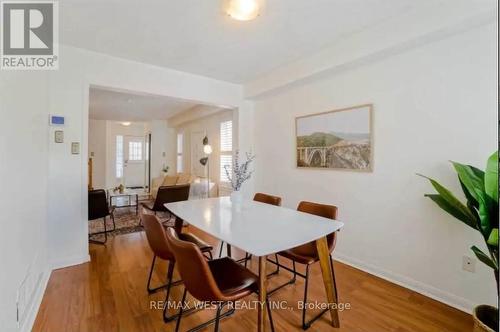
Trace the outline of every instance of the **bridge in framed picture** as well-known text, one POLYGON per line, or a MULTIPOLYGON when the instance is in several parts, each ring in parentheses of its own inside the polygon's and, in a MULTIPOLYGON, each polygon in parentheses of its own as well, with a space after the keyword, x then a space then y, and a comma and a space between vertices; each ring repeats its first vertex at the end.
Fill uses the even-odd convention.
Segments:
POLYGON ((373 108, 371 104, 358 106, 309 115, 296 117, 297 168, 313 168, 340 169, 362 171, 372 171, 373 157, 372 112, 373 108))

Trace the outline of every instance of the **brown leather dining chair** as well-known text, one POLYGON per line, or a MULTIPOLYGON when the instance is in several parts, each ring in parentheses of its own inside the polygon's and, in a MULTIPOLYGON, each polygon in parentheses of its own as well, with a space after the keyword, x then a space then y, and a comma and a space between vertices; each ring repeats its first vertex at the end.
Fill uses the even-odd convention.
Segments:
MULTIPOLYGON (((280 267, 288 271, 293 273, 292 279, 280 286, 270 291, 269 295, 282 288, 290 284, 295 283, 297 275, 305 279, 305 285, 303 302, 304 304, 302 311, 302 328, 306 331, 312 324, 315 321, 328 311, 328 308, 323 310, 318 314, 308 321, 306 321, 306 308, 309 277, 309 269, 311 265, 319 261, 319 257, 317 251, 315 241, 291 249, 280 252, 275 257, 276 261, 267 260, 277 266, 277 270, 271 274, 278 273, 280 267), (291 260, 293 268, 291 269, 279 263, 278 256, 284 257, 291 260), (296 263, 301 264, 306 266, 306 270, 305 275, 296 271, 296 263)), ((298 204, 297 210, 303 212, 312 214, 331 219, 333 220, 337 218, 337 207, 332 205, 327 205, 303 201, 298 204)), ((335 247, 337 235, 336 232, 327 236, 327 242, 330 254, 330 264, 332 271, 334 287, 336 296, 337 296, 337 290, 334 271, 331 254, 335 247)), ((335 302, 338 302, 337 297, 335 302)))
POLYGON ((105 244, 107 241, 107 233, 115 230, 116 228, 114 216, 114 208, 109 206, 105 190, 101 189, 91 190, 88 193, 88 219, 89 221, 98 219, 103 218, 104 231, 89 234, 89 242, 100 244, 105 244), (107 230, 106 225, 106 219, 109 215, 113 223, 113 230, 107 230), (93 236, 97 235, 100 234, 104 234, 104 241, 100 241, 90 238, 93 236))
MULTIPOLYGON (((158 212, 165 212, 169 213, 169 211, 165 208, 164 204, 169 203, 188 200, 190 188, 190 184, 184 184, 186 185, 164 186, 159 187, 155 201, 151 203, 142 202, 141 205, 145 209, 150 211, 157 215, 158 212)), ((140 223, 142 223, 142 219, 141 217, 140 223)))
MULTIPOLYGON (((181 284, 183 280, 172 281, 176 260, 169 248, 165 234, 165 228, 157 218, 155 215, 144 215, 143 218, 144 226, 148 242, 150 247, 153 252, 153 258, 148 278, 147 287, 148 294, 154 293, 160 289, 167 288, 167 291, 165 303, 169 300, 170 291, 171 287, 181 284), (151 280, 157 257, 164 260, 168 261, 167 277, 167 283, 163 285, 151 288, 151 280)), ((201 253, 209 255, 208 259, 212 258, 211 250, 214 248, 194 235, 189 233, 182 233, 180 236, 183 240, 196 246, 201 253)), ((167 309, 167 305, 165 305, 163 312, 164 321, 166 322, 174 320, 177 316, 177 315, 168 316, 167 309)))
MULTIPOLYGON (((218 332, 220 319, 232 315, 235 310, 234 306, 221 314, 223 307, 254 293, 258 293, 258 277, 252 272, 228 257, 221 258, 209 261, 205 260, 199 248, 194 244, 181 240, 174 229, 168 228, 166 231, 169 246, 177 262, 178 270, 184 282, 185 287, 182 299, 180 303, 185 303, 187 292, 199 301, 217 303, 217 312, 215 318, 196 327, 188 331, 197 331, 211 324, 215 323, 214 331, 218 332)), ((181 305, 179 311, 175 332, 179 331, 181 321, 183 312, 183 306, 181 305)), ((274 332, 274 326, 269 303, 266 299, 266 306, 268 311, 271 328, 274 332)))
MULTIPOLYGON (((259 202, 263 203, 277 206, 281 206, 281 201, 282 201, 281 197, 271 195, 262 193, 256 193, 253 200, 259 202)), ((244 258, 238 261, 239 262, 244 262, 245 266, 246 268, 248 260, 250 260, 252 256, 250 254, 246 253, 244 258)), ((222 255, 222 254, 224 243, 225 242, 221 241, 219 255, 219 259, 222 255)), ((227 248, 228 256, 231 257, 231 246, 227 243, 227 248)))

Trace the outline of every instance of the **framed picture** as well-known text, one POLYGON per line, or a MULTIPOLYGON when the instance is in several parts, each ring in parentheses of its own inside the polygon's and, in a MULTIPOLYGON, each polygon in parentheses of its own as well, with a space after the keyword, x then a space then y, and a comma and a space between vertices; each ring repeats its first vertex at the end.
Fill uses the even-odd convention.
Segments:
POLYGON ((296 157, 297 167, 304 168, 337 169, 372 172, 373 156, 372 116, 373 104, 357 106, 310 115, 296 117, 296 157))

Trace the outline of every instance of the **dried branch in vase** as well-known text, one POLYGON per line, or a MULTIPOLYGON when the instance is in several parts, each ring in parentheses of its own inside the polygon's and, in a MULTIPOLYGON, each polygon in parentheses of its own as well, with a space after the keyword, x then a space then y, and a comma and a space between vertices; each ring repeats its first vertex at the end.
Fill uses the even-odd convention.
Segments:
POLYGON ((255 158, 255 155, 250 153, 246 153, 246 161, 240 165, 239 158, 239 150, 236 150, 233 160, 232 167, 232 173, 228 166, 229 165, 224 165, 225 172, 228 179, 231 184, 231 186, 235 191, 239 191, 244 182, 251 178, 254 170, 250 171, 249 167, 255 158))

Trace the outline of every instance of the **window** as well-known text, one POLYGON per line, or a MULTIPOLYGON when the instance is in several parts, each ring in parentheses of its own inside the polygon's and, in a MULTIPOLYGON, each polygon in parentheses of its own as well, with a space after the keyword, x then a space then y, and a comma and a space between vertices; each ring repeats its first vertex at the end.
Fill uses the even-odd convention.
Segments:
POLYGON ((232 151, 233 147, 232 140, 233 133, 232 132, 232 120, 226 121, 220 123, 220 182, 230 182, 225 169, 226 165, 230 174, 232 174, 232 151))
POLYGON ((183 135, 182 133, 178 133, 177 136, 177 171, 178 173, 183 172, 183 135))
POLYGON ((116 137, 116 178, 122 178, 123 176, 123 136, 119 135, 117 136, 116 137))
POLYGON ((142 142, 131 141, 130 143, 129 141, 129 160, 132 161, 142 161, 142 142))

